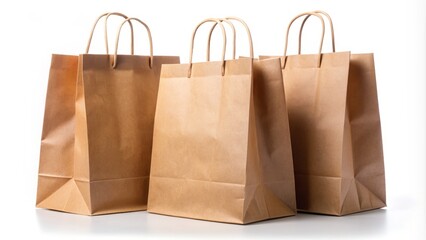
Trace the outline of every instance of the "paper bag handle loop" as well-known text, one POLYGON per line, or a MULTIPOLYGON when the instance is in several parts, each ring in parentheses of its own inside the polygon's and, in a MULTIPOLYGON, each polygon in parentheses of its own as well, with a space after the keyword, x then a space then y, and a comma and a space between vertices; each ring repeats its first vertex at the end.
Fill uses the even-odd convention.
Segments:
POLYGON ((147 24, 144 23, 144 22, 137 18, 135 18, 131 17, 133 18, 128 18, 124 20, 121 24, 117 33, 115 47, 114 59, 113 61, 112 68, 115 68, 117 65, 117 57, 119 41, 120 34, 123 26, 126 22, 130 22, 133 20, 137 21, 138 22, 144 26, 147 31, 148 37, 149 38, 150 50, 149 67, 152 68, 153 60, 153 48, 152 37, 151 32, 147 24))
MULTIPOLYGON (((227 18, 219 19, 220 21, 224 21, 230 25, 232 27, 233 31, 233 37, 234 35, 233 42, 233 59, 235 59, 236 53, 236 35, 234 25, 230 22, 225 20, 234 20, 239 22, 243 25, 246 30, 248 36, 250 52, 250 58, 254 58, 254 54, 252 36, 249 28, 245 21, 239 18, 235 17, 225 17, 227 18)), ((214 24, 210 31, 208 39, 207 54, 207 61, 211 60, 210 59, 210 48, 211 38, 213 31, 217 25, 217 24, 218 23, 214 24)))
POLYGON ((223 37, 223 41, 222 60, 222 77, 225 73, 225 64, 226 44, 226 32, 224 27, 220 20, 212 18, 208 18, 199 23, 195 28, 192 35, 192 39, 190 49, 189 67, 188 72, 188 78, 190 78, 192 74, 192 68, 193 62, 192 64, 193 58, 193 54, 195 38, 196 33, 200 26, 208 22, 214 22, 217 24, 219 24, 222 30, 223 37))
MULTIPOLYGON (((104 33, 106 49, 106 54, 109 54, 108 38, 107 29, 107 23, 108 19, 111 15, 120 16, 126 19, 128 18, 127 16, 121 13, 117 12, 111 12, 109 13, 105 13, 99 16, 95 22, 92 28, 89 38, 85 53, 88 54, 93 36, 97 25, 101 18, 106 17, 105 20, 105 28, 104 33)), ((134 37, 133 26, 131 22, 129 22, 129 25, 131 29, 131 53, 133 56, 134 52, 134 37)))
MULTIPOLYGON (((218 18, 219 21, 224 22, 225 22, 231 27, 233 35, 233 40, 232 45, 233 49, 232 54, 232 59, 235 59, 236 57, 236 30, 234 24, 230 21, 225 18, 218 18)), ((207 47, 206 60, 206 61, 210 61, 210 54, 211 40, 213 32, 213 31, 216 27, 219 24, 215 23, 214 24, 210 30, 208 37, 207 47)))
POLYGON ((322 31, 320 44, 319 49, 319 56, 318 67, 320 66, 321 62, 321 58, 322 48, 325 32, 325 24, 323 19, 321 15, 313 12, 306 12, 298 15, 291 20, 287 28, 286 38, 285 40, 284 57, 282 63, 282 69, 284 69, 286 65, 287 57, 288 41, 289 37, 289 33, 292 25, 295 21, 301 17, 309 15, 310 16, 315 16, 319 18, 321 22, 322 26, 322 31))
MULTIPOLYGON (((335 52, 335 39, 334 28, 332 20, 329 14, 325 12, 320 10, 312 11, 312 12, 324 15, 328 19, 330 27, 331 36, 332 52, 335 52)), ((299 35, 299 41, 298 54, 301 54, 302 34, 304 26, 306 22, 309 18, 312 15, 307 15, 303 21, 300 28, 299 35)))

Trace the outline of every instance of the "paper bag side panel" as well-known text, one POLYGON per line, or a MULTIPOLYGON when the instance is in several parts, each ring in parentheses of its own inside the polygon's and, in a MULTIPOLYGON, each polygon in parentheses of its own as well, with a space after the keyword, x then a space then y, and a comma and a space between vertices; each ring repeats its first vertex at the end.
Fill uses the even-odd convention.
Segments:
POLYGON ((80 59, 76 56, 53 55, 52 60, 52 70, 50 75, 46 108, 45 124, 49 129, 43 128, 43 134, 38 196, 37 206, 45 208, 88 215, 90 214, 90 205, 82 195, 89 196, 88 192, 81 192, 73 179, 74 171, 74 146, 76 124, 75 109, 76 92, 78 83, 78 70, 80 63, 80 59), (50 161, 45 164, 45 159, 50 161), (45 194, 47 190, 50 194, 45 194), (54 149, 55 155, 52 154, 54 149))
POLYGON ((340 211, 340 193, 343 137, 346 103, 346 97, 349 67, 350 52, 322 54, 320 67, 318 67, 319 55, 306 55, 288 56, 286 66, 283 72, 286 99, 288 108, 296 184, 296 196, 298 209, 304 211, 338 215, 340 211))
MULTIPOLYGON (((253 69, 254 74, 253 81, 253 94, 252 105, 253 109, 250 113, 251 118, 249 133, 249 149, 255 150, 256 156, 255 158, 248 156, 248 160, 257 160, 256 164, 253 168, 255 174, 247 174, 247 178, 251 177, 259 182, 254 187, 250 183, 245 189, 256 192, 254 200, 248 203, 257 207, 252 207, 252 211, 258 214, 257 220, 260 220, 285 216, 290 216, 295 214, 296 210, 294 178, 288 117, 285 100, 280 61, 279 59, 272 59, 263 61, 254 60, 253 69)), ((253 213, 247 212, 247 222, 250 218, 255 219, 253 213)))
POLYGON ((73 56, 57 55, 52 55, 46 98, 45 110, 41 142, 38 182, 36 206, 44 208, 53 208, 52 202, 46 200, 67 182, 72 177, 73 169, 74 130, 75 124, 74 119, 75 111, 74 109, 77 74, 78 56, 73 56))
POLYGON ((353 170, 354 178, 352 190, 357 196, 356 200, 358 207, 354 208, 347 206, 342 206, 342 214, 347 214, 358 211, 363 211, 382 207, 386 206, 385 182, 384 163, 380 121, 373 54, 352 54, 351 58, 348 91, 348 126, 350 127, 351 141, 347 144, 351 144, 353 159, 353 170))
POLYGON ((266 201, 265 190, 262 167, 262 157, 259 152, 258 139, 256 128, 256 117, 253 93, 253 80, 251 80, 250 95, 250 103, 249 121, 248 136, 247 159, 245 179, 245 191, 244 200, 243 219, 243 223, 248 223, 263 220, 269 218, 269 212, 266 201))
POLYGON ((44 175, 51 175, 52 177, 71 178, 72 176, 74 137, 75 119, 75 99, 77 76, 77 70, 78 56, 52 55, 52 59, 48 82, 43 127, 41 141, 39 174, 44 175))
MULTIPOLYGON (((87 119, 87 114, 84 81, 84 68, 83 68, 85 59, 80 54, 79 58, 78 75, 75 103, 76 119, 75 137, 74 156, 73 176, 72 185, 70 182, 70 187, 72 186, 73 197, 75 202, 81 202, 73 205, 79 205, 84 206, 90 211, 85 215, 92 215, 93 213, 92 208, 93 204, 90 191, 90 171, 88 138, 87 119)), ((70 208, 65 211, 74 212, 76 211, 70 208)))

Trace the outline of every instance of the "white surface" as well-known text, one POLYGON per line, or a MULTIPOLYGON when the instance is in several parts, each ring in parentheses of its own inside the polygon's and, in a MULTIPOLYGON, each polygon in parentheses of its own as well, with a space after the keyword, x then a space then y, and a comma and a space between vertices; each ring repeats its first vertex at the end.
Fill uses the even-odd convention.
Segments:
MULTIPOLYGON (((337 239, 341 238, 384 239, 395 237, 406 239, 425 239, 426 214, 425 203, 425 160, 426 60, 426 2, 422 0, 368 0, 346 1, 333 0, 289 1, 276 0, 240 1, 219 0, 213 1, 167 1, 163 0, 141 1, 89 1, 76 0, 72 1, 2 1, 0 49, 1 82, 0 95, 1 122, 0 126, 1 192, 0 205, 1 233, 11 239, 21 236, 32 239, 71 238, 76 234, 89 238, 97 237, 146 238, 188 237, 199 238, 298 238, 302 239, 317 238, 337 239), (154 215, 143 212, 93 217, 79 216, 34 208, 35 201, 39 148, 50 59, 52 53, 78 54, 83 52, 92 23, 99 14, 109 11, 117 11, 140 18, 150 26, 154 40, 154 53, 161 55, 181 55, 181 62, 187 62, 190 34, 197 23, 208 17, 238 16, 246 20, 252 31, 256 55, 280 55, 283 50, 285 28, 292 17, 301 12, 320 9, 330 12, 335 24, 337 51, 374 52, 381 113, 387 184, 388 208, 344 217, 332 217, 304 214, 294 217, 262 222, 246 226, 214 223, 154 215)), ((317 52, 317 30, 312 30, 319 25, 313 23, 306 30, 306 38, 313 37, 312 41, 304 41, 304 52, 317 52)), ((100 32, 101 27, 93 41, 93 52, 103 52, 104 47, 100 32)), ((141 33, 136 43, 138 52, 147 53, 146 38, 137 26, 141 33)), ((246 54, 243 35, 237 51, 242 55, 246 54)), ((205 51, 198 45, 196 59, 201 60, 205 51)), ((220 44, 214 43, 213 56, 217 58, 220 44)), ((127 52, 125 39, 120 44, 120 52, 127 52)), ((112 25, 110 32, 112 43, 115 30, 112 25)), ((329 52, 329 42, 327 38, 324 49, 329 52)))

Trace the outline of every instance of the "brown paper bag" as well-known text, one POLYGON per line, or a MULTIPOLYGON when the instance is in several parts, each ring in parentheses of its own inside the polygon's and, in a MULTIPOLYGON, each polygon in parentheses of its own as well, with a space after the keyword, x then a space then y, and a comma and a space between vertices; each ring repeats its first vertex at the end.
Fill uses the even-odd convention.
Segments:
POLYGON ((140 210, 146 210, 152 139, 153 124, 161 63, 179 63, 179 57, 165 57, 153 56, 151 36, 148 27, 138 19, 127 18, 121 25, 117 36, 113 67, 109 55, 83 54, 79 56, 66 57, 53 55, 46 105, 46 117, 44 123, 40 161, 37 207, 46 208, 80 214, 93 215, 140 210), (134 19, 146 26, 149 36, 151 48, 151 56, 117 55, 118 39, 123 24, 134 19))
MULTIPOLYGON (((334 215, 342 215, 379 208, 386 206, 385 195, 385 180, 380 121, 376 87, 373 54, 352 54, 348 52, 337 52, 322 54, 311 55, 300 55, 300 47, 298 55, 286 56, 288 40, 288 33, 293 22, 303 16, 315 16, 320 18, 323 26, 322 39, 324 35, 324 22, 320 14, 313 12, 300 14, 290 22, 287 32, 287 40, 283 62, 283 78, 289 115, 296 182, 297 206, 300 211, 334 215)), ((332 33, 334 51, 334 33, 331 27, 332 33)))
MULTIPOLYGON (((37 196, 36 203, 37 207, 48 208, 65 211, 65 206, 69 199, 72 193, 55 194, 56 190, 63 189, 63 185, 73 178, 74 162, 75 119, 75 101, 78 66, 78 56, 70 56, 53 54, 52 57, 47 92, 43 127, 41 144, 37 196), (52 200, 52 195, 56 198, 52 200)), ((100 19, 112 15, 117 15, 127 19, 127 16, 119 13, 104 13, 96 20, 92 30, 86 52, 88 52, 94 31, 100 19)), ((108 46, 108 39, 106 38, 106 46, 108 46)), ((83 207, 86 204, 79 204, 83 207)))
POLYGON ((286 107, 279 59, 256 61, 250 58, 225 61, 226 32, 219 20, 208 19, 199 24, 194 31, 189 64, 172 64, 163 65, 161 76, 155 122, 149 196, 148 201, 148 212, 213 221, 243 224, 266 219, 295 215, 295 197, 292 159, 286 107), (192 52, 196 30, 204 23, 209 21, 216 22, 221 26, 225 42, 222 61, 210 62, 192 63, 192 52))

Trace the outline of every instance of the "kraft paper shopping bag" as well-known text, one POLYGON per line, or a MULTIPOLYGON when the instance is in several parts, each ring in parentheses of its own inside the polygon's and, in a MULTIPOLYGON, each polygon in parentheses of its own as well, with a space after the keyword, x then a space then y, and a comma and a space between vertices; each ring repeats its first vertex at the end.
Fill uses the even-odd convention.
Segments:
MULTIPOLYGON (((51 130, 47 127, 42 140, 42 149, 52 145, 55 152, 54 156, 41 153, 37 206, 40 207, 81 214, 92 215, 141 210, 146 210, 151 153, 153 124, 161 63, 179 63, 179 57, 154 56, 150 31, 146 24, 136 18, 127 18, 122 23, 117 34, 115 54, 83 54, 73 58, 73 75, 65 75, 72 86, 68 89, 70 97, 73 92, 75 97, 66 99, 69 110, 69 119, 75 125, 63 134, 56 134, 61 127, 51 130), (118 55, 117 51, 121 27, 129 21, 137 21, 145 26, 149 36, 150 56, 128 55, 118 55), (69 147, 73 142, 74 147, 67 148, 69 155, 64 155, 60 143, 66 139, 69 147), (74 117, 71 113, 75 105, 74 117)), ((53 102, 53 108, 59 116, 62 106, 57 102, 53 102)), ((45 121, 45 127, 51 124, 45 121)), ((46 113, 52 109, 46 108, 46 113)), ((53 89, 54 95, 58 94, 53 89)))
POLYGON ((161 76, 155 122, 152 162, 148 203, 148 212, 213 221, 243 224, 267 219, 295 215, 295 199, 293 167, 286 107, 279 58, 260 61, 249 58, 225 60, 226 35, 220 19, 208 19, 198 25, 193 34, 189 64, 172 64, 163 65, 161 76), (196 30, 206 22, 214 22, 220 26, 224 35, 223 61, 192 63, 192 54, 196 30))
MULTIPOLYGON (((373 54, 353 54, 349 52, 334 52, 334 34, 331 19, 330 19, 333 49, 333 53, 322 53, 321 49, 324 36, 324 22, 320 13, 327 15, 321 11, 301 14, 295 17, 288 26, 282 70, 288 108, 295 172, 297 199, 297 208, 301 211, 334 215, 342 215, 379 208, 386 206, 384 165, 380 123, 375 76, 373 54), (300 54, 300 46, 298 55, 287 56, 288 37, 291 26, 295 20, 304 16, 315 16, 320 19, 323 27, 322 37, 319 54, 300 54)), ((307 18, 302 22, 302 28, 307 18)))

